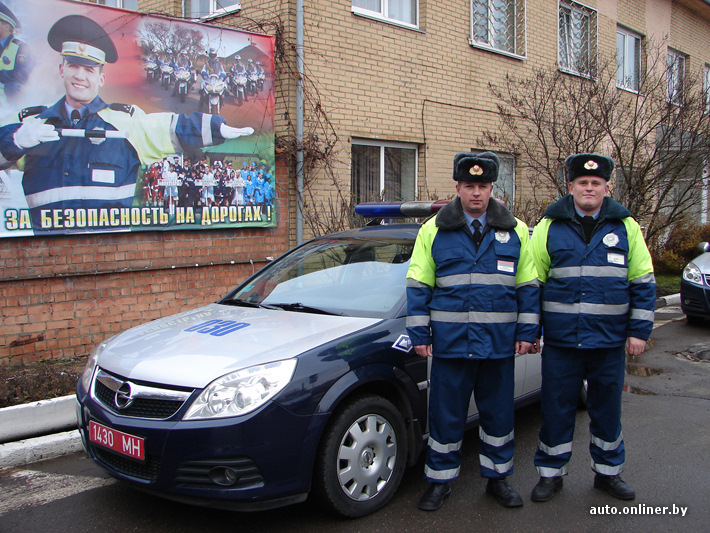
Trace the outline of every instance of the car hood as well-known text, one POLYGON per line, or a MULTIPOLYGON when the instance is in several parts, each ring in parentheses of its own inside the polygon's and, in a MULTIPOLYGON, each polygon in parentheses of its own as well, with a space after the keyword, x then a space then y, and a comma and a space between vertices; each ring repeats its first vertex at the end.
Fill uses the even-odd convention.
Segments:
POLYGON ((700 269, 703 274, 710 274, 710 252, 708 252, 700 255, 691 261, 700 269))
POLYGON ((101 368, 130 379, 183 387, 203 388, 216 378, 235 370, 273 361, 291 358, 325 343, 378 323, 382 319, 344 317, 276 310, 246 308, 215 304, 168 317, 133 328, 111 339, 100 354, 98 363, 101 368))

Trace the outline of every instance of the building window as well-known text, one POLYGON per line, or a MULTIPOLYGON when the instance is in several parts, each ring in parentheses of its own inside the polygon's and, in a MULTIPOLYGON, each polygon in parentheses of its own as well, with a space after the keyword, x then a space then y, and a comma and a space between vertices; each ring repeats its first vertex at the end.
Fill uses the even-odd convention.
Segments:
POLYGON ((410 201, 415 199, 418 149, 416 145, 401 143, 383 143, 365 140, 353 140, 351 154, 351 192, 356 202, 377 201, 410 201))
POLYGON ((640 36, 622 28, 617 28, 617 87, 636 92, 639 91, 641 60, 641 38, 640 36))
POLYGON ((597 15, 596 11, 575 2, 561 0, 559 4, 559 27, 558 56, 559 68, 566 72, 592 78, 596 77, 597 35, 597 15))
POLYGON ((229 13, 241 10, 241 2, 236 0, 183 0, 183 16, 188 18, 199 19, 207 17, 210 18, 223 15, 229 13))
POLYGON ((471 45, 521 57, 525 57, 526 52, 525 31, 525 2, 521 0, 508 1, 504 0, 471 0, 471 45))
POLYGON ((685 69, 686 56, 679 52, 669 48, 667 56, 667 94, 668 102, 677 105, 683 105, 684 101, 684 91, 685 69))
POLYGON ((418 27, 419 23, 419 0, 352 0, 352 12, 357 14, 375 18, 386 21, 404 25, 410 27, 418 27))
POLYGON ((129 10, 137 10, 137 4, 138 0, 98 0, 98 4, 103 5, 121 8, 129 10))

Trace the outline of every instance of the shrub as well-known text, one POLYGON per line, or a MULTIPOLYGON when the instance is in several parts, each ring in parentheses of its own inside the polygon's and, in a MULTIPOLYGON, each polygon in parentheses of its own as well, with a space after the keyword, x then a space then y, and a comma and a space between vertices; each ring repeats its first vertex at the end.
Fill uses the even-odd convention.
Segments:
POLYGON ((700 242, 710 241, 710 224, 701 226, 683 222, 672 226, 664 243, 651 247, 655 274, 680 274, 687 263, 699 254, 697 246, 700 242))

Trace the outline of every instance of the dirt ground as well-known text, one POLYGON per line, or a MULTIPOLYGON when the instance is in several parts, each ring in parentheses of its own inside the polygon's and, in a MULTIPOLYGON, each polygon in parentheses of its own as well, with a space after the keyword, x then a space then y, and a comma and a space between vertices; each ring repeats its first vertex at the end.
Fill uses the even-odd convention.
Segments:
POLYGON ((72 359, 46 360, 22 365, 0 366, 0 408, 73 394, 76 389, 76 383, 86 364, 86 356, 72 359))

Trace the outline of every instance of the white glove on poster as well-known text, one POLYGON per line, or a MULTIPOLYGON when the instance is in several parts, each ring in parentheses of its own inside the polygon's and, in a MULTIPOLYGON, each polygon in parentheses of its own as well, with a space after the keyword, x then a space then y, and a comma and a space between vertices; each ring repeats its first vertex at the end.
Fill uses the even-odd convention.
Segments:
POLYGON ((60 138, 58 133, 52 125, 47 124, 36 118, 30 118, 25 120, 20 128, 16 130, 13 136, 13 140, 16 146, 21 149, 29 149, 43 142, 50 142, 59 140, 60 138))
POLYGON ((225 124, 220 125, 220 132, 223 138, 228 139, 234 139, 242 136, 246 136, 254 134, 254 129, 250 127, 238 128, 228 126, 225 124))

